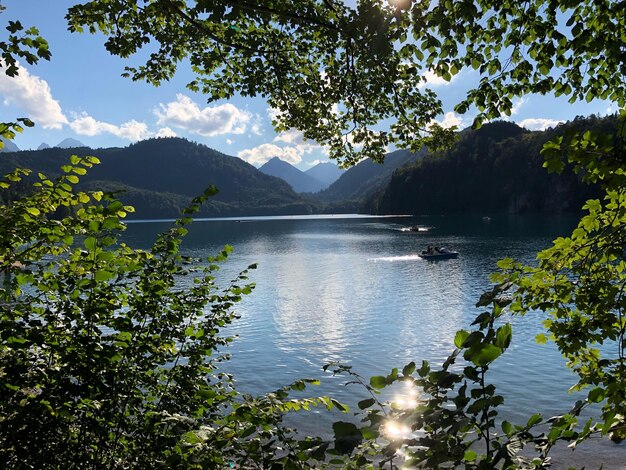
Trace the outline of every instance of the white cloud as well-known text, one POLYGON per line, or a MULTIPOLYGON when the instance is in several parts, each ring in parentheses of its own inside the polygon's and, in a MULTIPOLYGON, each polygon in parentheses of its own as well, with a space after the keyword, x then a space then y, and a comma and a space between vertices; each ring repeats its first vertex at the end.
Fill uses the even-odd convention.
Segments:
POLYGON ((463 118, 458 114, 452 111, 445 113, 444 117, 440 120, 433 120, 432 123, 437 123, 442 127, 447 129, 455 126, 460 129, 465 126, 463 118))
POLYGON ((163 127, 165 128, 161 128, 155 133, 155 137, 177 137, 177 133, 168 127, 163 127))
POLYGON ((272 107, 268 107, 266 110, 267 114, 271 121, 272 120, 276 120, 280 117, 281 113, 278 109, 272 107))
POLYGON ((176 101, 164 104, 160 102, 159 107, 154 112, 158 119, 157 124, 177 127, 202 136, 209 137, 226 134, 243 134, 252 117, 250 113, 241 110, 229 103, 217 106, 200 108, 191 98, 182 94, 177 94, 176 101))
POLYGON ((418 86, 421 88, 428 86, 436 87, 439 86, 445 86, 449 85, 457 79, 458 75, 452 76, 451 80, 447 82, 444 78, 437 76, 432 70, 428 70, 423 73, 423 78, 427 81, 425 82, 422 81, 418 86))
POLYGON ((251 149, 240 151, 237 156, 251 164, 258 165, 262 164, 274 157, 278 157, 283 160, 291 164, 299 164, 302 160, 302 153, 296 147, 280 147, 274 144, 266 143, 251 149))
POLYGON ((259 136, 263 134, 263 121, 260 115, 256 114, 250 130, 252 134, 259 136))
POLYGON ((226 139, 226 143, 229 145, 232 145, 234 141, 231 139, 226 139))
POLYGON ((119 126, 97 120, 83 112, 79 117, 73 120, 70 124, 70 128, 79 135, 92 136, 107 133, 132 141, 137 141, 146 139, 154 135, 148 128, 146 124, 135 120, 131 120, 119 126))
POLYGON ((542 131, 551 128, 555 127, 559 124, 563 123, 563 120, 557 120, 541 118, 529 118, 521 121, 516 124, 527 129, 535 131, 537 130, 542 131))
POLYGON ((512 103, 511 114, 512 115, 513 115, 517 114, 522 106, 527 102, 527 98, 519 98, 512 103))
POLYGON ((15 77, 8 77, 5 73, 0 73, 0 92, 5 98, 4 102, 22 108, 33 121, 46 129, 61 129, 63 125, 69 123, 66 117, 63 113, 59 102, 53 98, 50 88, 47 82, 39 77, 31 74, 24 68, 18 65, 19 71, 19 75, 15 77))
POLYGON ((287 130, 289 131, 282 132, 275 137, 273 141, 276 142, 282 142, 288 144, 293 147, 303 156, 306 154, 310 154, 316 151, 320 151, 325 154, 329 154, 329 149, 327 146, 323 146, 313 141, 304 138, 303 132, 293 129, 287 130))
POLYGON ((289 130, 281 133, 273 139, 276 142, 282 142, 294 145, 301 147, 311 147, 317 145, 311 141, 306 140, 303 135, 302 132, 294 129, 289 130))

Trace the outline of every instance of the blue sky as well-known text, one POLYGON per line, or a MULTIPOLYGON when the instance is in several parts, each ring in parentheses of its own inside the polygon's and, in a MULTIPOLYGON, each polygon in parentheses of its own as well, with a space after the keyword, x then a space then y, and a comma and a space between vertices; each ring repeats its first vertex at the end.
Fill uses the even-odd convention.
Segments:
MULTIPOLYGON (((9 20, 20 20, 25 27, 36 26, 48 41, 52 52, 52 60, 33 66, 24 63, 18 78, 0 77, 0 94, 2 98, 2 120, 9 121, 17 117, 30 117, 38 124, 17 137, 14 142, 22 149, 36 148, 43 142, 53 146, 68 137, 74 138, 93 148, 129 145, 133 142, 156 136, 175 135, 199 142, 226 154, 238 156, 257 166, 276 155, 304 170, 318 162, 327 160, 324 148, 313 142, 305 142, 298 131, 277 134, 272 128, 267 104, 262 99, 238 98, 209 104, 204 96, 190 92, 184 85, 193 78, 188 69, 181 67, 177 77, 157 88, 119 76, 129 61, 112 56, 103 48, 103 37, 69 33, 64 18, 67 8, 78 2, 70 0, 3 0, 2 4, 8 8, 2 15, 2 24, 9 20)), ((566 99, 547 96, 530 96, 514 102, 514 112, 509 119, 532 130, 545 128, 579 115, 604 114, 615 111, 608 102, 597 100, 590 103, 569 104, 566 99)), ((477 81, 478 73, 471 71, 463 72, 449 83, 430 75, 429 85, 441 96, 447 113, 438 119, 446 125, 455 124, 464 127, 471 123, 472 115, 459 116, 451 111, 455 103, 461 100, 468 84, 477 81)))

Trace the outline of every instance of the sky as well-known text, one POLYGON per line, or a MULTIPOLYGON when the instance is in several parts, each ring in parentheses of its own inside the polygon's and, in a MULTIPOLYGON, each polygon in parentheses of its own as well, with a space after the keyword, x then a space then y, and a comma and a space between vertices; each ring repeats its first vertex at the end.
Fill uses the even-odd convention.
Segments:
MULTIPOLYGON (((271 126, 271 111, 263 99, 234 97, 230 100, 208 103, 205 96, 190 91, 184 86, 194 78, 188 68, 182 66, 174 79, 158 87, 121 77, 124 67, 133 63, 111 55, 103 47, 104 37, 69 33, 64 16, 67 9, 79 0, 0 0, 6 9, 0 17, 3 25, 9 20, 20 20, 25 27, 36 26, 50 45, 52 59, 32 66, 22 63, 18 77, 12 78, 0 73, 1 121, 11 121, 18 117, 29 117, 37 124, 17 136, 14 142, 22 149, 35 149, 43 142, 53 147, 66 138, 74 138, 93 148, 123 147, 137 141, 159 136, 179 136, 206 145, 223 153, 239 157, 256 166, 276 156, 304 170, 322 161, 328 161, 326 149, 314 142, 305 141, 297 130, 276 133, 271 126)), ((617 111, 607 101, 597 100, 591 102, 569 104, 565 98, 532 95, 515 101, 511 120, 531 130, 541 130, 580 115, 598 114, 603 115, 617 111)), ((444 104, 445 113, 437 120, 445 126, 456 125, 462 129, 472 123, 471 113, 461 116, 451 110, 461 100, 468 85, 479 81, 477 71, 463 71, 449 83, 427 72, 427 85, 438 93, 444 104)))

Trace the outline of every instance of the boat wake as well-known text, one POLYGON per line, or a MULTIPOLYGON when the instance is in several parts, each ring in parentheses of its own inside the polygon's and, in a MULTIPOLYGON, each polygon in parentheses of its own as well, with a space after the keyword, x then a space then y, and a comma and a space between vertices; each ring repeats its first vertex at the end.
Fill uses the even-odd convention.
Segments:
POLYGON ((392 262, 415 261, 421 261, 423 260, 419 255, 415 254, 414 255, 394 256, 387 257, 371 258, 367 261, 374 262, 392 262))
POLYGON ((399 231, 404 232, 417 232, 422 233, 431 231, 431 227, 413 226, 411 227, 403 227, 399 228, 399 231))

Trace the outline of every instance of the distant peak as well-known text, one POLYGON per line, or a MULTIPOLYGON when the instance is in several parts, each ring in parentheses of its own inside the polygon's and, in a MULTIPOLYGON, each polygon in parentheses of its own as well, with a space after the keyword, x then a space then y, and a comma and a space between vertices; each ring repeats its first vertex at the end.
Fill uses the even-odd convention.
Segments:
POLYGON ((87 146, 83 143, 75 139, 71 138, 66 138, 54 147, 61 148, 70 148, 85 147, 87 146))
POLYGON ((50 145, 44 142, 42 143, 41 143, 37 149, 37 150, 41 150, 51 148, 50 145))
POLYGON ((0 139, 4 144, 2 148, 1 147, 0 152, 15 152, 20 151, 20 148, 14 143, 10 140, 0 137, 0 139))

